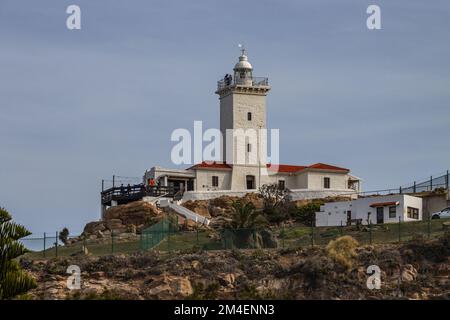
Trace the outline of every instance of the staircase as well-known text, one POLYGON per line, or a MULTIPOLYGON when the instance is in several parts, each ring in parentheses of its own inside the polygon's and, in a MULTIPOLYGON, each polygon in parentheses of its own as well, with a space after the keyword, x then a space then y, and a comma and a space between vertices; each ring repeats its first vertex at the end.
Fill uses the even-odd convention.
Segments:
POLYGON ((178 214, 184 217, 185 219, 193 221, 200 224, 208 226, 210 224, 210 220, 205 217, 194 212, 178 204, 180 202, 177 202, 168 198, 161 198, 158 202, 158 206, 161 207, 168 207, 173 210, 178 214))

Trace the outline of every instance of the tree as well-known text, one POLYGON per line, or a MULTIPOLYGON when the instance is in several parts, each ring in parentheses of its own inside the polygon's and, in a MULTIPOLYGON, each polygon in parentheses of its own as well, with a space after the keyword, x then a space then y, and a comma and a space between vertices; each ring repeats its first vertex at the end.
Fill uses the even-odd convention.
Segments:
POLYGON ((247 229, 253 228, 257 226, 265 224, 265 220, 262 216, 260 212, 256 211, 255 205, 251 202, 244 202, 240 200, 237 200, 232 202, 232 219, 230 223, 230 227, 234 229, 247 229))
POLYGON ((281 188, 275 183, 272 184, 264 184, 259 188, 259 192, 263 198, 264 210, 272 211, 278 207, 289 199, 289 189, 281 188))
POLYGON ((287 205, 289 199, 289 195, 290 191, 285 188, 281 188, 275 183, 271 184, 265 184, 260 187, 259 191, 263 199, 264 213, 270 222, 279 223, 283 221, 289 217, 289 209, 287 205))
POLYGON ((22 270, 19 264, 15 259, 28 251, 22 243, 18 241, 18 240, 31 234, 26 228, 11 221, 12 219, 9 213, 4 209, 0 207, 0 299, 7 299, 26 292, 36 286, 35 280, 28 274, 22 270))
POLYGON ((59 233, 59 239, 63 244, 67 244, 69 233, 69 231, 67 227, 64 227, 59 233))

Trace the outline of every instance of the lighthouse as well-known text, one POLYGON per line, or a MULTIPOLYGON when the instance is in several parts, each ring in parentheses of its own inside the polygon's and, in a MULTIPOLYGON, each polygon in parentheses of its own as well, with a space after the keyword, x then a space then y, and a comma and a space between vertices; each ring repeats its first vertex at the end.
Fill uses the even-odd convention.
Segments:
POLYGON ((219 81, 216 92, 219 96, 220 106, 220 129, 223 137, 222 150, 222 158, 233 167, 231 182, 231 188, 244 185, 249 189, 255 189, 260 183, 260 167, 265 165, 266 161, 265 157, 261 156, 261 143, 259 133, 260 129, 266 129, 266 97, 271 88, 269 85, 267 77, 253 77, 253 67, 248 58, 247 51, 243 49, 234 67, 232 75, 227 75, 219 81))

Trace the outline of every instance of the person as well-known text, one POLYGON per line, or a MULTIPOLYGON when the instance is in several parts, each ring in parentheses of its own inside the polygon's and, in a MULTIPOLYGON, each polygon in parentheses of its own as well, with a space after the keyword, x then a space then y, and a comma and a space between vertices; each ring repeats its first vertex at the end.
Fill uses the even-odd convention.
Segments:
POLYGON ((130 194, 131 192, 131 186, 129 183, 127 186, 127 193, 130 194))

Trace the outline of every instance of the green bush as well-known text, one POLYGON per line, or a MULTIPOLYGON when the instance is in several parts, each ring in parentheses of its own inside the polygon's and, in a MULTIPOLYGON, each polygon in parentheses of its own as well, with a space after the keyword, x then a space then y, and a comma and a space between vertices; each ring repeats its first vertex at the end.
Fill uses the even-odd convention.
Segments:
POLYGON ((305 225, 310 226, 315 224, 315 213, 319 211, 320 211, 320 209, 321 203, 316 203, 312 202, 314 203, 309 203, 305 205, 298 207, 297 211, 295 215, 295 219, 299 222, 305 225))

